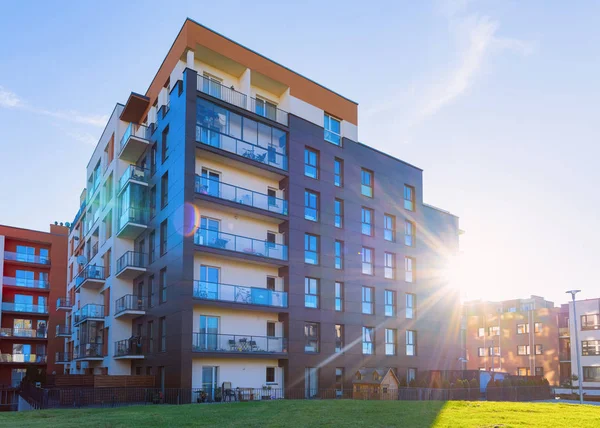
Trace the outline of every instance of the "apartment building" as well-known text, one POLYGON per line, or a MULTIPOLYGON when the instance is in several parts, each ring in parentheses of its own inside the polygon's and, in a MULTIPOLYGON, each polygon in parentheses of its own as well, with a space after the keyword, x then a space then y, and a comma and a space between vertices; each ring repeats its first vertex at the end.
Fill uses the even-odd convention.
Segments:
POLYGON ((464 312, 466 319, 466 334, 467 368, 473 370, 499 371, 522 376, 544 376, 551 385, 557 385, 559 381, 559 336, 558 319, 559 309, 554 307, 554 303, 537 296, 532 296, 527 299, 517 299, 498 302, 472 301, 464 303, 464 312))
POLYGON ((358 142, 358 104, 265 57, 188 19, 184 24, 145 95, 132 93, 125 105, 116 105, 87 167, 87 185, 69 237, 69 294, 73 307, 65 319, 66 344, 59 357, 68 373, 151 374, 165 387, 201 387, 210 391, 227 381, 240 388, 299 388, 311 395, 321 388, 351 389, 353 374, 362 367, 390 367, 402 378, 415 379, 420 371, 460 368, 459 322, 460 308, 457 293, 447 289, 444 273, 448 262, 458 251, 458 217, 423 203, 423 170, 358 142))
POLYGON ((61 349, 62 343, 56 340, 51 330, 55 327, 62 316, 50 302, 56 302, 58 298, 64 294, 66 287, 67 245, 68 228, 60 225, 50 225, 50 233, 0 225, 0 385, 18 386, 30 367, 51 373, 61 369, 55 362, 55 353, 61 349))

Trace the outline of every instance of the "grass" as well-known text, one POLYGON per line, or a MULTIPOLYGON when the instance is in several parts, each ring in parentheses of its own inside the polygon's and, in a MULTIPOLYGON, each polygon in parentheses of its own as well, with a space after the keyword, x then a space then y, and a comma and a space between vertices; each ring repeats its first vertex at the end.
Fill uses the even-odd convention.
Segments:
POLYGON ((321 401, 284 400, 272 402, 261 402, 174 406, 166 405, 154 405, 99 409, 74 409, 0 413, 0 427, 58 427, 62 428, 123 427, 169 427, 204 426, 237 427, 300 427, 319 426, 336 427, 341 426, 364 427, 450 427, 454 428, 471 427, 536 427, 571 428, 600 427, 600 406, 541 403, 473 402, 433 402, 328 400, 321 401))

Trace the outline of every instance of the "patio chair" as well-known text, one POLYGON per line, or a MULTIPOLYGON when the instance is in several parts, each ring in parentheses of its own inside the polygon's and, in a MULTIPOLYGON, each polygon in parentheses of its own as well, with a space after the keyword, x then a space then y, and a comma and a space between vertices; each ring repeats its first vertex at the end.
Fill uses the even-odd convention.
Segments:
POLYGON ((229 345, 230 351, 235 351, 236 349, 236 341, 231 339, 227 341, 229 345))

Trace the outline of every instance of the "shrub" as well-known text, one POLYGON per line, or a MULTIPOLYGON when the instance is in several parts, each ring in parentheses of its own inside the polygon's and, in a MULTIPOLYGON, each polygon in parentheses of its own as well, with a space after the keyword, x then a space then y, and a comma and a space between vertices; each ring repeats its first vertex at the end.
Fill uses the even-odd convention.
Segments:
POLYGON ((445 389, 449 389, 450 387, 450 382, 446 379, 442 381, 442 388, 445 389))
POLYGON ((408 385, 405 377, 402 377, 399 382, 399 387, 407 387, 408 385))
POLYGON ((439 389, 440 387, 439 381, 436 379, 434 379, 431 383, 431 388, 435 389, 439 389))
POLYGON ((473 388, 478 388, 479 386, 479 381, 478 383, 477 379, 473 378, 470 382, 470 387, 473 388))
POLYGON ((508 387, 513 386, 511 380, 508 378, 507 378, 503 380, 501 386, 506 387, 508 387))
POLYGON ((411 380, 408 385, 410 387, 417 387, 417 383, 415 379, 411 379, 411 380))

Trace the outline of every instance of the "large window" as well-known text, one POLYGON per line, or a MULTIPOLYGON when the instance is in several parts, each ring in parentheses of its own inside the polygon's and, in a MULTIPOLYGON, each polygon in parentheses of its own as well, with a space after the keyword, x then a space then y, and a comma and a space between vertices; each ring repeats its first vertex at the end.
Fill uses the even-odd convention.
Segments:
POLYGON ((415 317, 416 313, 416 295, 411 293, 406 293, 406 318, 408 319, 412 319, 415 317))
POLYGON ((166 302, 167 300, 167 269, 166 267, 162 269, 161 269, 159 273, 159 303, 161 304, 166 302))
POLYGON ((415 266, 415 262, 413 258, 411 257, 405 257, 405 281, 411 283, 415 281, 415 274, 414 270, 415 266))
POLYGON ((372 287, 362 286, 362 314, 374 314, 374 291, 372 287))
POLYGON ((318 152, 314 150, 309 148, 305 148, 304 157, 304 164, 305 162, 304 171, 304 175, 314 179, 318 179, 318 175, 319 163, 318 165, 319 157, 318 152))
POLYGON ((414 204, 415 198, 415 194, 414 187, 408 185, 404 185, 404 207, 405 209, 410 211, 414 211, 415 203, 414 204))
POLYGON ((309 399, 318 396, 318 390, 319 368, 309 367, 305 367, 305 398, 309 399))
POLYGON ((406 333, 406 355, 409 356, 416 356, 417 354, 417 332, 413 330, 407 330, 406 333))
POLYGON ((530 355, 530 346, 528 345, 518 345, 517 348, 517 355, 530 355))
POLYGON ((388 241, 393 242, 395 241, 395 218, 393 215, 385 214, 384 217, 384 239, 388 241))
POLYGON ((389 356, 397 355, 396 354, 396 340, 397 334, 396 329, 387 329, 386 327, 385 332, 385 354, 389 356))
POLYGON ((484 357, 486 356, 485 352, 485 348, 481 347, 479 347, 478 350, 478 356, 480 357, 484 357))
POLYGON ((335 310, 340 312, 344 310, 344 284, 341 282, 335 282, 335 310))
POLYGON ((162 162, 164 163, 167 158, 168 158, 169 152, 169 140, 168 135, 169 131, 169 127, 168 126, 163 130, 162 135, 161 145, 162 155, 162 162))
POLYGON ((165 352, 166 350, 167 326, 166 328, 166 317, 163 317, 159 319, 160 338, 161 336, 159 352, 165 352))
POLYGON ((324 115, 324 138, 325 140, 338 146, 341 146, 341 121, 326 113, 324 115))
POLYGON ((500 334, 500 327, 498 326, 492 326, 488 327, 488 335, 491 336, 499 336, 500 334))
POLYGON ((362 327, 362 353, 366 355, 371 355, 375 354, 375 329, 372 327, 362 327))
POLYGON ((363 168, 361 171, 361 194, 368 197, 373 197, 373 172, 363 168))
POLYGON ((363 247, 361 252, 362 264, 362 273, 368 275, 373 275, 373 249, 365 247, 363 247))
POLYGON ((314 192, 309 190, 305 190, 304 197, 305 204, 304 219, 312 221, 318 221, 319 215, 319 195, 314 192))
POLYGON ((362 230, 362 234, 364 235, 373 236, 373 210, 368 208, 363 207, 361 208, 362 230))
POLYGON ((310 308, 319 308, 319 280, 315 278, 305 277, 305 307, 310 308))
POLYGON ((335 370, 335 379, 336 397, 342 397, 343 395, 343 384, 344 372, 344 368, 337 367, 335 370))
POLYGON ((168 172, 164 172, 166 173, 161 177, 161 208, 164 208, 168 203, 168 172))
POLYGON ((160 256, 164 255, 167 251, 167 220, 164 220, 160 225, 160 256))
POLYGON ((343 187, 343 160, 336 158, 334 160, 334 185, 338 187, 343 187))
POLYGON ((530 330, 529 328, 529 324, 517 324, 517 334, 528 334, 530 330))
POLYGON ((344 265, 343 260, 344 245, 342 241, 336 240, 334 244, 335 256, 335 269, 342 270, 344 265))
POLYGON ((585 365, 583 368, 583 381, 586 382, 600 382, 600 366, 586 367, 585 365))
POLYGON ((384 294, 385 298, 385 316, 395 316, 396 314, 396 292, 391 290, 385 290, 384 294))
POLYGON ((319 352, 319 324, 311 322, 306 322, 304 326, 305 344, 305 352, 314 353, 319 352))
POLYGON ((337 199, 335 199, 334 204, 334 226, 337 228, 342 228, 343 226, 344 207, 343 200, 337 199))
POLYGON ((543 323, 539 322, 535 322, 534 325, 534 333, 542 333, 543 329, 543 323))
POLYGON ((305 263, 309 264, 318 265, 319 263, 319 237, 315 235, 310 234, 306 233, 305 236, 305 263))
POLYGON ((582 315, 581 318, 581 330, 596 330, 600 329, 600 314, 592 314, 590 315, 582 315))
POLYGON ((521 367, 517 369, 517 375, 520 376, 530 376, 531 374, 531 372, 530 368, 526 367, 521 367))
POLYGON ((149 234, 149 263, 153 263, 155 260, 155 236, 156 234, 154 230, 149 234))
POLYGON ((589 340, 587 341, 582 341, 582 355, 585 356, 595 356, 600 355, 600 340, 589 340))
POLYGON ((387 252, 385 253, 384 254, 384 274, 385 278, 390 279, 394 279, 395 277, 395 254, 387 252))
POLYGON ((409 220, 405 220, 405 245, 410 247, 414 246, 415 240, 415 224, 409 220))
POLYGON ((343 325, 337 324, 335 324, 334 329, 335 329, 334 334, 335 332, 335 352, 338 353, 343 352, 344 346, 344 332, 343 325))
POLYGON ((535 355, 542 355, 543 353, 543 345, 541 344, 536 344, 535 347, 535 355))

